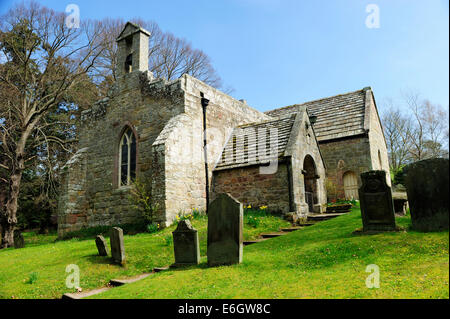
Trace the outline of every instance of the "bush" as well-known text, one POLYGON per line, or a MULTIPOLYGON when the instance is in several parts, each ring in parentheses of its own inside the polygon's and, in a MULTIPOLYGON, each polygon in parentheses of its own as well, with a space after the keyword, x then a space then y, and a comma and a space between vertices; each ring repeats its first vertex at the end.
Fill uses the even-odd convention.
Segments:
POLYGON ((153 214, 157 210, 158 206, 154 203, 152 203, 151 196, 151 189, 149 184, 145 183, 138 179, 133 182, 131 190, 130 201, 134 207, 136 209, 141 212, 142 216, 147 227, 147 231, 151 232, 155 229, 152 225, 154 221, 153 214))

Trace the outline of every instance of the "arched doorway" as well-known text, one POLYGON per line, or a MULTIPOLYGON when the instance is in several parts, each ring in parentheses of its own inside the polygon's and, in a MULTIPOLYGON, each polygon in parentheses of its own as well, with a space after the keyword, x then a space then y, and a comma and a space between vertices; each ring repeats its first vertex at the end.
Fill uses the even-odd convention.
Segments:
POLYGON ((344 173, 343 178, 345 197, 347 199, 355 199, 355 200, 359 199, 358 190, 358 184, 357 175, 352 171, 348 171, 344 173))
POLYGON ((303 167, 304 182, 305 194, 305 199, 308 206, 310 212, 314 212, 314 205, 318 202, 317 193, 317 182, 318 176, 316 170, 316 166, 313 158, 309 155, 307 155, 304 160, 303 167))

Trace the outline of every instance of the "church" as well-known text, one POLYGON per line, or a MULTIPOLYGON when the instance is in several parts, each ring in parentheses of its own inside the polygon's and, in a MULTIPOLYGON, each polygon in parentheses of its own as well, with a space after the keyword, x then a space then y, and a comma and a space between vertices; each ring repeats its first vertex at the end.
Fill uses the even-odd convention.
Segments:
POLYGON ((247 105, 246 100, 237 100, 187 74, 174 81, 154 78, 148 67, 148 52, 149 32, 128 21, 118 38, 117 79, 107 96, 82 113, 78 150, 62 169, 63 182, 58 207, 58 236, 84 228, 106 225, 121 225, 139 222, 142 217, 130 201, 130 192, 136 179, 148 184, 151 189, 151 198, 155 206, 154 221, 165 226, 170 225, 178 215, 196 210, 206 211, 209 203, 217 194, 226 192, 245 205, 255 207, 266 206, 269 211, 282 215, 293 214, 304 217, 309 214, 325 212, 327 201, 343 198, 357 199, 361 173, 374 169, 386 170, 390 185, 389 168, 386 144, 373 93, 370 87, 355 91, 309 102, 284 107, 263 113, 247 105))

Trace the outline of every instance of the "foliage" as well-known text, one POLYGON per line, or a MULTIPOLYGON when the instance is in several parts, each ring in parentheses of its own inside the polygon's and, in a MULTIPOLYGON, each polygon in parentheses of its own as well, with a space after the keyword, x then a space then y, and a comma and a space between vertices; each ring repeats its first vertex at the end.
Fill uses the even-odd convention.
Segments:
POLYGON ((244 220, 245 224, 246 224, 254 228, 255 228, 259 227, 264 218, 268 217, 270 215, 268 211, 268 207, 266 206, 262 206, 258 208, 252 208, 251 204, 246 206, 244 206, 244 220))
POLYGON ((405 185, 405 181, 404 178, 405 178, 403 169, 404 167, 404 165, 396 169, 391 169, 391 180, 393 185, 397 185, 402 184, 400 185, 405 185))
POLYGON ((198 219, 206 217, 206 216, 205 212, 200 210, 196 208, 193 208, 191 212, 188 213, 182 212, 176 215, 175 224, 177 224, 181 221, 184 220, 188 220, 192 222, 194 219, 198 219))
POLYGON ((157 204, 153 203, 151 199, 151 186, 149 183, 145 183, 138 178, 132 184, 131 190, 130 201, 134 208, 141 212, 143 218, 147 226, 148 231, 153 230, 155 226, 151 226, 154 221, 154 213, 158 208, 157 204))
POLYGON ((155 223, 149 223, 147 226, 147 232, 151 234, 156 232, 160 229, 160 225, 155 223))
POLYGON ((38 273, 36 272, 32 272, 29 276, 28 281, 25 283, 30 284, 34 284, 38 279, 38 273))

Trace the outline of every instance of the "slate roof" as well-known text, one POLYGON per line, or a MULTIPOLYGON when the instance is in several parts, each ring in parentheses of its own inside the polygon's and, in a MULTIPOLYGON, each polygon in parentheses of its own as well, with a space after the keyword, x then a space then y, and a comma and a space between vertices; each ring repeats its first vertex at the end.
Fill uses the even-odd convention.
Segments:
POLYGON ((298 112, 300 106, 306 106, 311 117, 313 115, 318 116, 316 122, 313 126, 318 142, 339 138, 357 135, 365 133, 364 125, 365 115, 365 101, 366 91, 371 88, 364 88, 364 89, 308 102, 285 107, 265 112, 269 116, 277 117, 298 112))
POLYGON ((277 119, 249 124, 237 127, 233 131, 225 146, 221 157, 216 165, 215 170, 220 170, 255 165, 268 164, 273 157, 282 158, 289 140, 296 116, 296 113, 285 116, 281 116, 277 119), (270 153, 270 145, 276 146, 276 154, 270 153), (277 134, 272 136, 270 135, 272 127, 276 129, 277 134), (265 146, 266 152, 265 156, 260 156, 262 153, 265 146))

